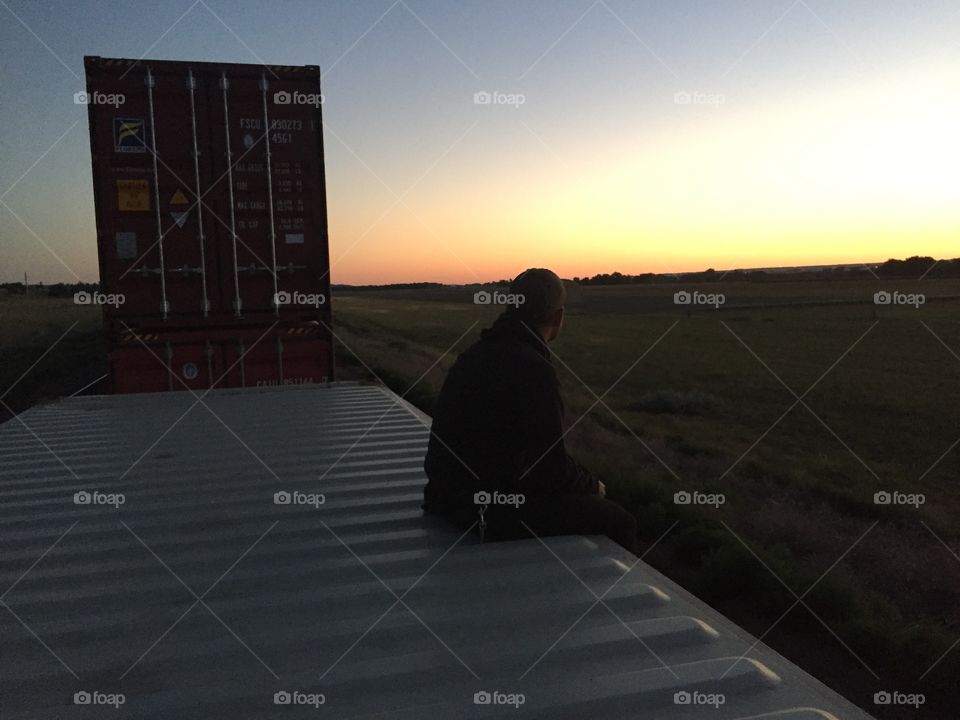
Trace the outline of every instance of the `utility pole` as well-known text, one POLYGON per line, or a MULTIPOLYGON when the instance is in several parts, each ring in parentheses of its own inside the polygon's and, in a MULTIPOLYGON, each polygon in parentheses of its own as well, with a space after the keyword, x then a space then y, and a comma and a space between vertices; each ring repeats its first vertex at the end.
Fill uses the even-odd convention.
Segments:
POLYGON ((28 294, 28 280, 27 273, 25 270, 24 275, 24 295, 28 294))

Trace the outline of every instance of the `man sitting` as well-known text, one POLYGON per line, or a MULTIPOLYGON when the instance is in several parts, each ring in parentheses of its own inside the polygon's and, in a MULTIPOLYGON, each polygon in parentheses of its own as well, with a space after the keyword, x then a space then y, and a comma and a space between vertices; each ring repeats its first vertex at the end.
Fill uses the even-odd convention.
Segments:
POLYGON ((636 522, 622 507, 605 498, 605 488, 567 455, 564 442, 563 407, 558 379, 547 346, 557 338, 564 320, 565 289, 559 277, 548 269, 529 269, 511 283, 510 293, 523 301, 509 307, 483 334, 480 340, 461 354, 450 371, 434 407, 432 430, 424 467, 429 480, 424 492, 424 510, 444 516, 465 531, 476 522, 484 528, 485 539, 500 540, 559 534, 605 534, 629 550, 636 549, 636 522))

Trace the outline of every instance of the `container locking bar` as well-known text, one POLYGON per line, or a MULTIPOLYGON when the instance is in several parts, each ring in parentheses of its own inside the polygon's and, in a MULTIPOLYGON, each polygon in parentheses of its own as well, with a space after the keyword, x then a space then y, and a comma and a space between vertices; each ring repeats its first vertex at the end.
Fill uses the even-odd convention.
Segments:
POLYGON ((277 351, 278 375, 279 384, 283 384, 284 379, 283 362, 283 358, 284 346, 281 337, 278 335, 276 339, 277 351))
POLYGON ((246 353, 244 342, 241 340, 239 343, 239 360, 241 376, 241 387, 246 387, 245 374, 245 367, 244 360, 246 353))
MULTIPOLYGON (((198 241, 200 253, 200 266, 199 271, 201 276, 202 294, 201 307, 204 318, 208 317, 210 306, 208 297, 205 260, 205 241, 202 212, 203 205, 200 182, 199 157, 195 102, 195 94, 197 83, 191 68, 188 72, 187 83, 190 93, 190 104, 192 135, 195 182, 196 205, 198 226, 198 241)), ((183 270, 186 275, 188 267, 184 266, 183 270)))
POLYGON ((214 383, 213 370, 213 363, 214 349, 211 342, 208 338, 205 343, 205 354, 207 362, 207 366, 208 388, 212 388, 214 383))
POLYGON ((159 253, 159 270, 161 285, 161 310, 162 318, 166 321, 169 311, 169 303, 167 299, 164 265, 164 252, 159 193, 158 161, 155 126, 154 95, 155 80, 150 68, 148 66, 145 80, 148 90, 148 100, 151 142, 150 152, 152 156, 154 198, 157 232, 157 242, 159 253))
POLYGON ((174 372, 172 367, 174 352, 171 344, 168 340, 165 344, 166 365, 168 373, 168 390, 173 392, 174 386, 174 372))
POLYGON ((276 253, 274 207, 272 179, 272 169, 270 135, 271 128, 268 111, 267 94, 269 84, 264 73, 262 73, 260 83, 262 99, 264 127, 264 137, 266 152, 266 160, 270 239, 273 282, 273 303, 275 315, 279 317, 279 305, 276 300, 278 293, 278 283, 276 253))
POLYGON ((234 186, 232 173, 233 167, 230 137, 230 125, 228 103, 228 96, 229 82, 224 71, 220 83, 222 91, 224 111, 224 127, 225 131, 228 186, 228 190, 230 209, 230 227, 232 243, 233 272, 234 276, 234 298, 233 305, 236 318, 242 318, 242 305, 239 286, 239 274, 237 250, 237 241, 235 211, 234 186))

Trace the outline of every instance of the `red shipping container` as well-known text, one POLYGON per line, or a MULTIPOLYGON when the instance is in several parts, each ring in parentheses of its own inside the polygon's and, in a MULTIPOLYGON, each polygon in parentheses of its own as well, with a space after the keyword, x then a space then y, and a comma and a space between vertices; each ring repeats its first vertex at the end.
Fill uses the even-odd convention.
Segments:
MULTIPOLYGON (((165 372, 152 376, 141 354, 120 338, 129 334, 158 335, 176 351, 195 354, 220 329, 263 331, 272 324, 331 327, 329 263, 319 68, 118 59, 85 57, 101 290, 124 301, 103 308, 115 392, 128 392, 169 384, 165 372)), ((328 331, 315 334, 310 350, 298 343, 296 352, 311 353, 326 379, 332 378, 332 339, 328 331)), ((201 370, 189 382, 202 386, 209 382, 206 358, 189 360, 201 370)), ((271 371, 259 374, 280 379, 282 355, 273 354, 271 371)), ((241 385, 245 379, 228 373, 228 386, 241 385)), ((269 363, 257 347, 257 365, 269 363)), ((222 363, 222 347, 214 355, 222 363)))
POLYGON ((115 393, 188 390, 201 391, 213 387, 254 387, 327 382, 332 379, 333 360, 330 333, 324 325, 276 323, 265 327, 243 325, 207 330, 198 329, 156 332, 130 330, 119 335, 109 358, 115 393))

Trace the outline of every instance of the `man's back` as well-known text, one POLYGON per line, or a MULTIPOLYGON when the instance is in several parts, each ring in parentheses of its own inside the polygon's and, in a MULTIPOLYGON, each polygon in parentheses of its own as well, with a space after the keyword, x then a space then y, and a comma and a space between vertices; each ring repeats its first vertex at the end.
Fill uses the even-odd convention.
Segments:
POLYGON ((485 537, 501 540, 564 534, 605 534, 630 550, 636 547, 636 521, 627 511, 604 497, 604 488, 565 454, 562 399, 547 345, 558 337, 564 318, 565 288, 558 275, 544 268, 530 268, 512 281, 509 293, 519 302, 504 312, 479 341, 460 356, 447 377, 433 411, 434 419, 424 467, 429 480, 424 492, 424 510, 443 515, 464 530, 478 524, 485 537))
POLYGON ((588 493, 595 490, 595 483, 566 456, 562 426, 563 408, 557 379, 544 342, 516 316, 508 312, 483 334, 480 341, 462 353, 450 372, 434 408, 432 432, 425 464, 429 482, 425 490, 425 509, 446 515, 463 527, 477 518, 473 495, 480 490, 525 494, 532 501, 539 497, 564 492, 588 493))

